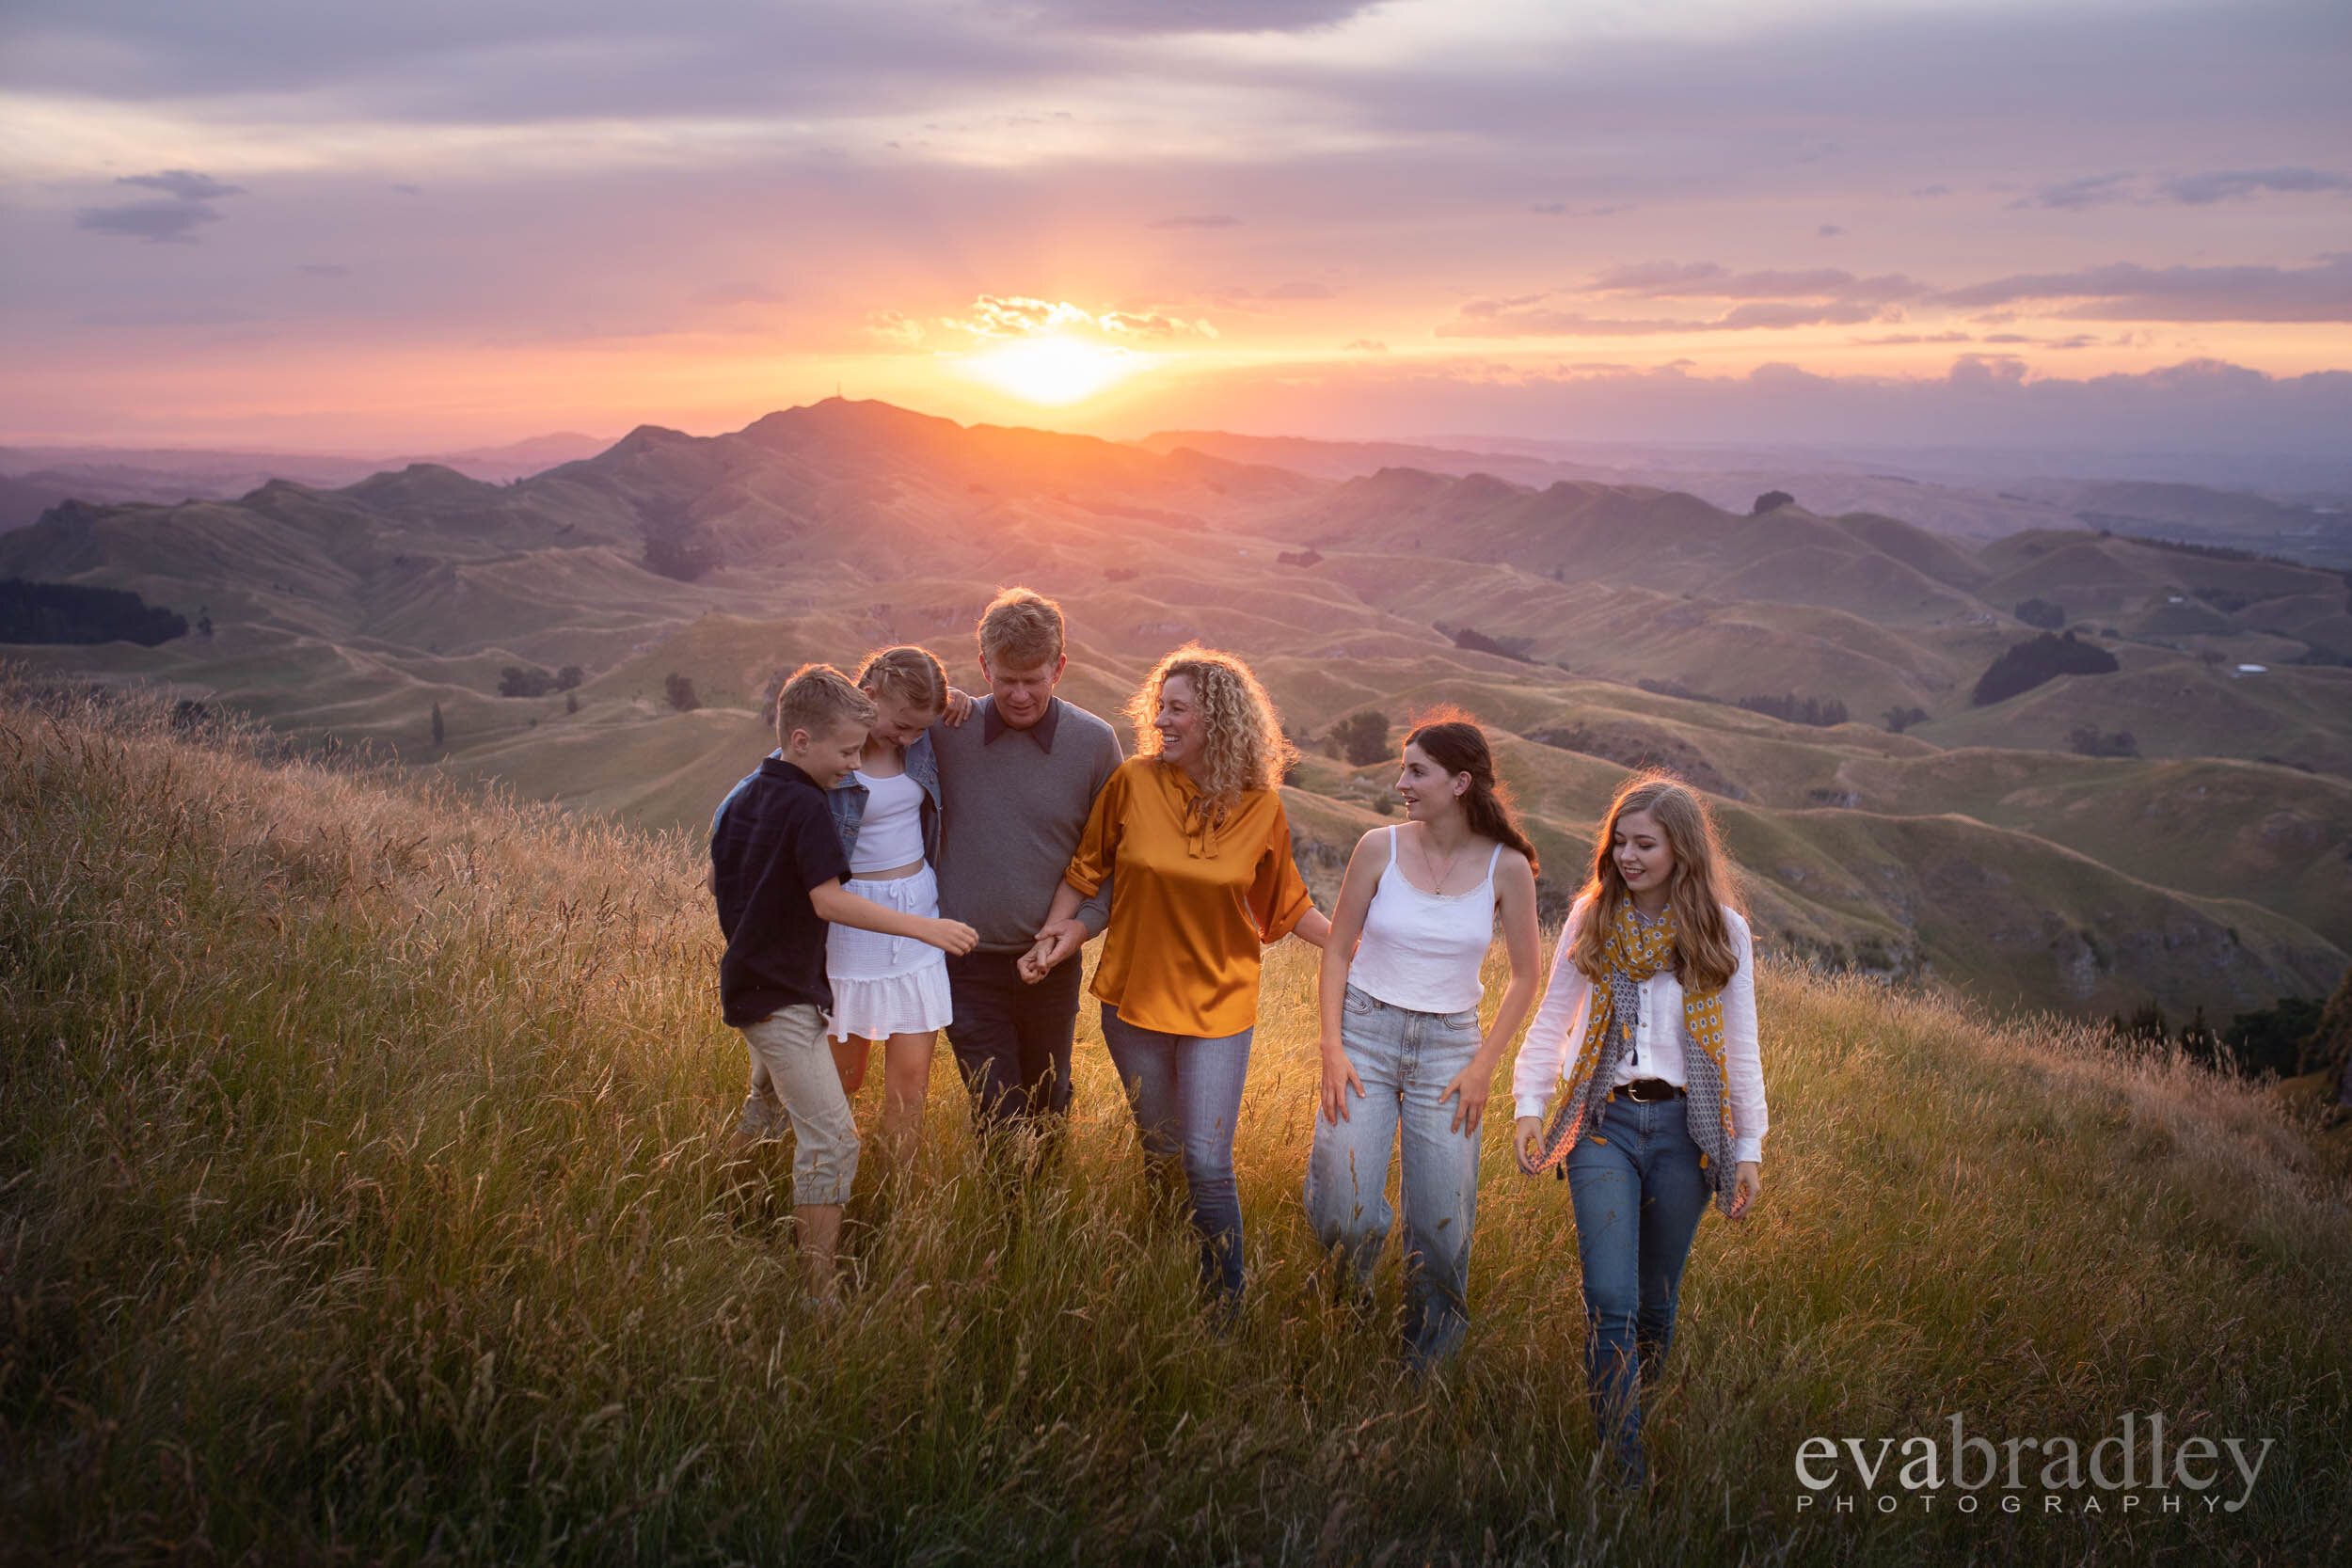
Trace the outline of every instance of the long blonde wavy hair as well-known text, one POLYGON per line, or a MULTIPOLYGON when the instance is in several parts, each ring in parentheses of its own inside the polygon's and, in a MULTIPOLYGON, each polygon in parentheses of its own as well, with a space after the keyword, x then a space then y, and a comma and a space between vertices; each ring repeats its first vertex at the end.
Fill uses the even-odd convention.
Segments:
POLYGON ((1722 848, 1711 813, 1692 789, 1669 776, 1648 771, 1629 777, 1616 792, 1597 840, 1591 874, 1579 896, 1589 900, 1588 914, 1570 956, 1577 969, 1597 983, 1610 972, 1604 942, 1630 895, 1612 851, 1619 820, 1629 813, 1645 812, 1660 828, 1674 860, 1667 891, 1677 933, 1677 976, 1687 989, 1703 993, 1721 990, 1737 969, 1737 955, 1723 907, 1739 903, 1737 871, 1722 848))
POLYGON ((1154 721, 1165 683, 1179 674, 1191 679, 1200 711, 1200 760, 1190 770, 1202 794, 1201 811, 1211 824, 1222 821, 1247 791, 1277 788, 1298 753, 1283 734, 1276 706, 1248 666, 1233 655, 1188 643, 1161 658, 1127 705, 1126 715, 1136 735, 1138 755, 1157 756, 1161 744, 1154 721))

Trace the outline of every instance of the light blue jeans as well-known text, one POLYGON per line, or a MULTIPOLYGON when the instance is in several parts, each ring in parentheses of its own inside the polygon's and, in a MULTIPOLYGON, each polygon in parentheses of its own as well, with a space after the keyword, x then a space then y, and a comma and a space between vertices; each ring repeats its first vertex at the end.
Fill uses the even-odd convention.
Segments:
POLYGON ((1221 1291, 1229 1307, 1238 1302, 1244 1284, 1242 1219, 1232 1162, 1233 1142, 1255 1027, 1222 1037, 1189 1037, 1138 1028, 1120 1020, 1115 1006, 1105 1002, 1100 1011, 1102 1033, 1135 1115, 1145 1153, 1163 1168, 1181 1161, 1192 1222, 1200 1242, 1203 1280, 1221 1291))
POLYGON ((1626 1480, 1639 1481, 1647 1475, 1640 1439, 1643 1389, 1653 1385, 1671 1345, 1677 1308, 1679 1278, 1712 1190, 1688 1129, 1685 1099, 1639 1104, 1617 1094, 1607 1101, 1597 1125, 1582 1134, 1565 1161, 1575 1212, 1587 1317, 1586 1360, 1589 1396, 1599 1437, 1626 1480))
POLYGON ((1394 1217, 1385 1192, 1392 1150, 1401 1136, 1405 1263, 1403 1339, 1407 1363, 1421 1370, 1458 1351, 1466 1334, 1468 1273, 1475 1220, 1480 1148, 1479 1132, 1451 1129, 1457 1103, 1438 1101, 1447 1085, 1470 1065, 1481 1041, 1477 1010, 1438 1015, 1392 1006, 1350 985, 1343 1006, 1342 1043, 1366 1094, 1346 1094, 1347 1119, 1333 1125, 1318 1112, 1304 1188, 1306 1207, 1321 1245, 1341 1248, 1360 1287, 1368 1289, 1394 1217))

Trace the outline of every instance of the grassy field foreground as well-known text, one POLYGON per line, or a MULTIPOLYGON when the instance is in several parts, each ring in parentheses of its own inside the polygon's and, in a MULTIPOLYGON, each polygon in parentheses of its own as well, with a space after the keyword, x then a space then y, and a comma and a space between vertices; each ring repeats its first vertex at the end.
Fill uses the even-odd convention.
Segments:
POLYGON ((1238 1153, 1254 1281, 1246 1321, 1220 1338, 1195 1305, 1189 1239, 1151 1190, 1087 1007, 1075 1122, 1061 1164, 1009 1199, 977 1158, 944 1047, 916 1180, 862 1180, 852 1241, 861 1285, 837 1323, 812 1322, 794 1285, 781 1150, 742 1180, 719 1158, 744 1053, 715 1014, 715 938, 695 846, 262 755, 261 743, 10 691, 0 713, 0 1557, 92 1561, 1771 1561, 2328 1560, 2346 1551, 2352 1228, 2345 1194, 2264 1094, 2161 1057, 2124 1058, 2058 1027, 1994 1026, 1941 1003, 1776 973, 1761 988, 1773 1123, 1762 1213, 1743 1227, 1706 1220, 1686 1282, 1680 1340, 1651 1428, 1659 1486, 1630 1502, 1594 1482, 1574 1242, 1565 1186, 1518 1178, 1490 1123, 1469 1354, 1454 1375, 1422 1384, 1401 1373, 1387 1328, 1326 1302, 1297 1195, 1311 1132, 1312 954, 1291 942, 1273 956, 1238 1153), (2171 1435, 2276 1440, 2251 1493, 2233 1474, 2168 1514, 2159 1491, 2043 1490, 2029 1450, 2023 1513, 1959 1513, 1959 1495, 1842 1479, 1855 1512, 1801 1511, 1792 1461, 1805 1437, 1944 1440, 1956 1411, 1973 1436, 2100 1439, 2161 1412, 2171 1435))

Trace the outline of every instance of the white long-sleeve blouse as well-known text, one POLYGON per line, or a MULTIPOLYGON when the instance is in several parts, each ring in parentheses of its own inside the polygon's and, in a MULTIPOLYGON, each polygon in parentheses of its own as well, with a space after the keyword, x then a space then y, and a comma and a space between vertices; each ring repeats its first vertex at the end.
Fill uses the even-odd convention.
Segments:
MULTIPOLYGON (((1573 1071, 1582 1047, 1593 986, 1569 957, 1577 935, 1589 912, 1590 899, 1580 899, 1571 911, 1556 950, 1546 993, 1516 1059, 1512 1085, 1518 1117, 1542 1116, 1562 1079, 1573 1071)), ((1727 1096, 1735 1131, 1732 1156, 1735 1162, 1758 1161, 1769 1122, 1760 1062, 1751 930, 1739 911, 1724 907, 1737 958, 1737 968, 1722 992, 1727 1096)), ((1673 973, 1662 971, 1638 983, 1640 1001, 1632 1048, 1619 1063, 1617 1084, 1648 1077, 1687 1087, 1682 988, 1673 973)))

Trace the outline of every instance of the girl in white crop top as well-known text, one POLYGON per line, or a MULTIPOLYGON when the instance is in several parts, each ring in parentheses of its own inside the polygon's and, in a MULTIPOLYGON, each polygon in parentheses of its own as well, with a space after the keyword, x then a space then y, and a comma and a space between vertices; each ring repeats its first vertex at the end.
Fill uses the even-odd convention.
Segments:
POLYGON ((1320 977, 1322 1079, 1305 1202, 1323 1246, 1340 1249, 1357 1288, 1368 1290, 1393 1217, 1384 1191, 1401 1129, 1406 1261, 1404 1354, 1420 1370, 1455 1353, 1466 1334, 1468 1265, 1475 1215, 1481 1131, 1497 1064, 1536 995, 1535 853, 1497 789, 1490 750, 1476 724, 1450 715, 1417 727, 1407 738, 1397 785, 1407 821, 1364 834, 1351 856, 1332 919, 1320 977), (1482 973, 1500 914, 1511 975, 1490 1025, 1479 1029, 1482 973))
MULTIPOLYGON (((932 918, 939 914, 937 878, 928 853, 938 838, 939 797, 928 727, 946 708, 951 689, 937 659, 923 648, 901 645, 870 656, 856 677, 878 709, 860 764, 832 793, 850 867, 850 890, 888 907, 932 918)), ((953 1021, 946 956, 938 947, 835 924, 828 927, 827 970, 834 1001, 829 1026, 835 1067, 846 1095, 854 1098, 864 1083, 876 1041, 882 1047, 884 1083, 881 1132, 895 1164, 903 1166, 916 1147, 937 1032, 953 1021)))

